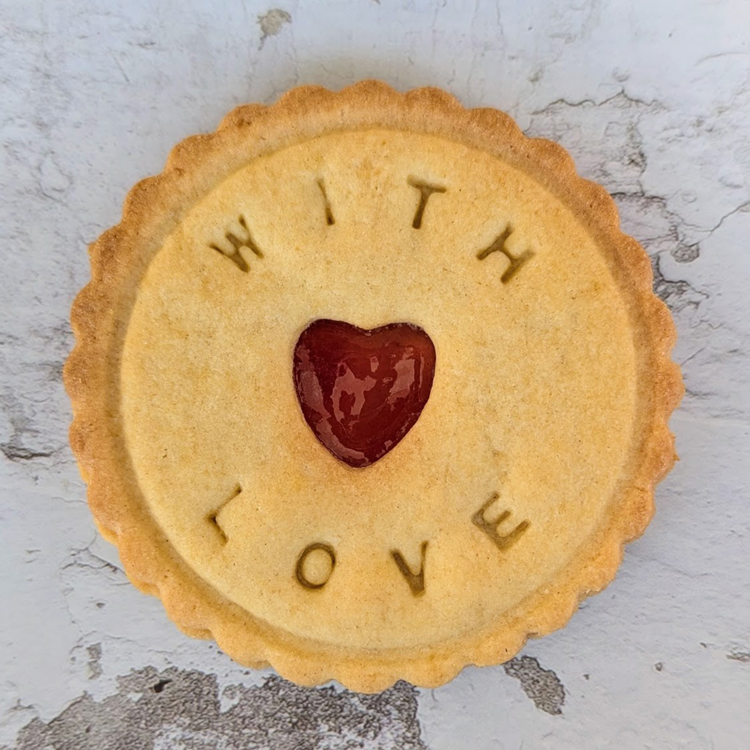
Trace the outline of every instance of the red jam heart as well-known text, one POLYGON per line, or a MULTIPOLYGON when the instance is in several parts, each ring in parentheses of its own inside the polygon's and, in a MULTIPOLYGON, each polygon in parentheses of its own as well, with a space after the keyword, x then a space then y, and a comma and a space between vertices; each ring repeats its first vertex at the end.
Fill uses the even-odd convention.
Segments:
POLYGON ((379 460, 399 443, 417 421, 430 395, 435 370, 436 356, 434 345, 424 330, 409 323, 394 323, 370 330, 362 329, 341 321, 319 319, 310 324, 301 334, 294 350, 293 371, 296 392, 305 420, 319 441, 337 458, 352 467, 364 468, 379 460))

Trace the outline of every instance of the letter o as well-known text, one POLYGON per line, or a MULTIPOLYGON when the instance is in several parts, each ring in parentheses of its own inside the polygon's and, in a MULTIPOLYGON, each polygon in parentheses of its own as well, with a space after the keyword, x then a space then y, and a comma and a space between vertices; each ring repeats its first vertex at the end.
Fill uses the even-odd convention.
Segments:
POLYGON ((297 561, 295 573, 297 581, 304 587, 310 590, 318 590, 324 587, 330 578, 336 564, 336 556, 335 551, 331 545, 324 543, 314 543, 307 546, 300 555, 297 561), (327 555, 330 561, 330 568, 324 580, 317 582, 310 581, 305 574, 305 563, 309 555, 317 551, 322 551, 327 555))

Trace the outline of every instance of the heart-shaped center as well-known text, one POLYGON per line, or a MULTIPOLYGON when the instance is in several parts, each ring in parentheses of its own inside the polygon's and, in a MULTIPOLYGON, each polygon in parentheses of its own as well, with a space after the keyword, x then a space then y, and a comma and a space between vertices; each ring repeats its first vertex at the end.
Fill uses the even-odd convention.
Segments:
POLYGON ((294 350, 293 373, 297 396, 305 419, 318 440, 338 459, 355 468, 367 467, 381 458, 398 444, 416 422, 429 398, 435 372, 436 352, 430 337, 419 327, 406 323, 395 323, 371 330, 362 329, 341 321, 319 319, 310 324, 301 334, 294 350))

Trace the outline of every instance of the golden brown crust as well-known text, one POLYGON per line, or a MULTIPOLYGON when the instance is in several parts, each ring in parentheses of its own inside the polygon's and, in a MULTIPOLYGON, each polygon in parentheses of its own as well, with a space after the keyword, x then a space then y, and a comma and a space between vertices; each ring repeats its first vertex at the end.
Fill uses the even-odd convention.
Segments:
POLYGON ((105 233, 90 247, 92 279, 74 301, 71 317, 77 344, 66 364, 63 378, 75 411, 69 439, 88 487, 89 502, 103 536, 118 545, 126 572, 138 587, 161 598, 170 617, 189 635, 214 639, 232 658, 251 667, 272 666, 285 677, 305 686, 336 679, 351 689, 366 692, 382 690, 401 678, 425 687, 442 685, 468 664, 499 664, 515 655, 528 637, 542 636, 564 625, 583 598, 604 588, 614 577, 626 543, 641 535, 653 515, 653 488, 675 463, 674 442, 666 422, 684 393, 679 369, 669 358, 676 331, 666 306, 652 294, 652 270, 642 246, 620 232, 616 206, 604 189, 577 176, 568 152, 549 141, 526 138, 507 115, 492 109, 465 110, 453 96, 427 87, 402 94, 377 81, 365 81, 337 93, 318 87, 301 87, 286 93, 274 106, 245 105, 226 115, 215 134, 188 138, 172 150, 163 174, 141 181, 127 195, 121 224, 105 233), (530 173, 574 211, 609 254, 612 271, 625 295, 638 340, 640 425, 641 439, 608 520, 542 593, 533 594, 489 630, 427 648, 366 653, 326 646, 274 630, 219 594, 182 561, 139 498, 139 488, 117 450, 122 431, 117 417, 119 357, 137 283, 166 236, 201 195, 253 157, 331 130, 348 130, 379 126, 438 134, 494 154, 530 173))

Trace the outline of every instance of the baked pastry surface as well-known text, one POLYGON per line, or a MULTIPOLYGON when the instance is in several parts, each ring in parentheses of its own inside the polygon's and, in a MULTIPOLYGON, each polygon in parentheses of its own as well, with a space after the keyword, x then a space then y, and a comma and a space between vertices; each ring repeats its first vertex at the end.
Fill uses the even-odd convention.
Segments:
POLYGON ((335 678, 354 690, 377 691, 402 678, 421 685, 440 685, 468 663, 495 664, 514 656, 529 635, 542 635, 565 624, 582 597, 599 590, 613 578, 625 543, 642 533, 653 512, 653 487, 675 460, 667 419, 683 392, 678 369, 668 358, 675 332, 666 308, 652 293, 649 261, 639 244, 619 231, 615 206, 604 190, 577 177, 568 154, 552 143, 525 138, 508 117, 494 110, 465 110, 448 94, 425 88, 402 95, 377 82, 365 82, 336 94, 314 87, 293 90, 272 107, 242 106, 229 115, 215 134, 188 139, 174 150, 163 174, 138 184, 129 195, 122 222, 92 245, 92 281, 75 301, 72 319, 78 342, 64 373, 76 414, 70 439, 89 487, 89 501, 102 532, 117 545, 133 583, 161 597, 170 616, 189 634, 213 637, 235 660, 254 666, 271 663, 282 675, 305 685, 335 678), (294 348, 306 326, 325 318, 368 330, 403 322, 423 329, 435 346, 434 382, 421 414, 398 444, 366 468, 353 468, 325 449, 303 417, 292 371, 294 348))

